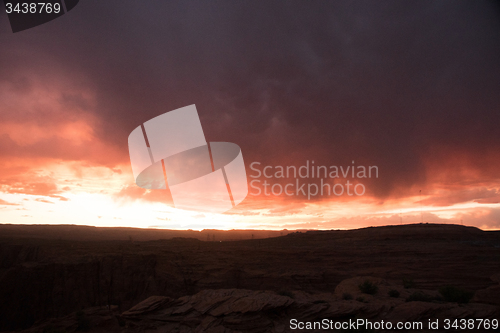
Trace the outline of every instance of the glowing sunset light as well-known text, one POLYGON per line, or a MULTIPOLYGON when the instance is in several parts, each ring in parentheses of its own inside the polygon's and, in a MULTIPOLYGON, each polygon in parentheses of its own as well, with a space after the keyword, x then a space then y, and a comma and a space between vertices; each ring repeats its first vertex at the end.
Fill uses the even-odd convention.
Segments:
MULTIPOLYGON (((335 17, 351 17, 351 6, 326 7, 323 18, 338 28, 325 30, 325 24, 304 24, 305 33, 296 30, 296 18, 283 15, 283 29, 291 34, 285 43, 273 20, 265 17, 256 24, 251 18, 235 21, 233 14, 246 12, 236 4, 221 13, 207 7, 202 11, 219 19, 199 21, 199 9, 177 4, 153 19, 137 13, 147 9, 129 3, 120 13, 110 12, 106 22, 96 17, 91 5, 82 5, 61 19, 16 34, 0 24, 0 223, 41 224, 80 224, 100 226, 127 226, 184 229, 220 228, 301 229, 330 229, 406 223, 461 223, 488 229, 500 229, 500 112, 500 58, 491 55, 498 49, 497 39, 476 36, 496 36, 499 26, 486 2, 470 12, 450 3, 449 8, 462 14, 451 19, 435 8, 428 9, 444 20, 433 20, 423 29, 415 23, 423 20, 377 22, 364 12, 353 25, 341 23, 335 17), (172 208, 172 197, 210 201, 194 184, 203 183, 205 192, 217 191, 229 197, 227 174, 217 173, 218 182, 202 181, 190 161, 176 169, 177 174, 192 172, 192 183, 172 181, 170 190, 140 188, 132 171, 128 137, 135 130, 141 154, 163 160, 159 146, 147 147, 141 126, 154 138, 164 138, 170 148, 185 144, 170 133, 195 132, 168 121, 156 128, 151 120, 170 111, 196 104, 198 124, 196 138, 188 148, 195 149, 211 142, 225 142, 238 146, 238 169, 247 173, 248 193, 240 190, 239 204, 226 200, 223 215, 172 208), (298 171, 306 164, 311 177, 291 176, 286 171, 298 171), (138 20, 131 24, 122 18, 128 15, 138 20), (250 39, 240 43, 242 33, 250 39)), ((428 10, 408 11, 412 17, 428 18, 428 10)), ((232 186, 244 189, 244 177, 232 186)))

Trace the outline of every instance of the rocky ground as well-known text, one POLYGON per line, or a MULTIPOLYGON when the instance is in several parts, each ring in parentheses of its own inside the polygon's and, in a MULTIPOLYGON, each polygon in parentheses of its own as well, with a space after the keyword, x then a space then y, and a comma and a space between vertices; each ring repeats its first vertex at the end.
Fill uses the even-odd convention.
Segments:
POLYGON ((323 319, 342 321, 366 318, 375 321, 420 321, 469 318, 500 319, 500 233, 453 225, 408 225, 354 230, 295 233, 276 238, 221 242, 180 239, 139 242, 127 241, 75 241, 0 237, 0 330, 25 330, 29 332, 57 333, 78 331, 157 332, 291 332, 290 320, 315 321, 323 319))

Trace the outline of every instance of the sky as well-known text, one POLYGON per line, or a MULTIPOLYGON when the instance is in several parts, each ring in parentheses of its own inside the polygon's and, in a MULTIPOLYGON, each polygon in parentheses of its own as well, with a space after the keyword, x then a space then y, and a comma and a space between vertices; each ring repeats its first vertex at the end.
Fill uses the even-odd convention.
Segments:
POLYGON ((500 4, 496 1, 186 1, 114 1, 82 0, 72 11, 48 23, 13 34, 4 11, 0 11, 0 223, 151 227, 178 229, 230 228, 280 229, 345 229, 392 224, 429 222, 471 225, 486 230, 500 228, 500 4), (142 123, 161 114, 195 103, 207 141, 232 142, 240 146, 248 175, 249 194, 243 202, 224 214, 180 210, 170 205, 167 191, 142 189, 135 184, 128 153, 127 136, 142 123), (279 177, 276 173, 281 167, 313 165, 347 170, 376 167, 378 177, 360 178, 346 172, 346 177, 324 178, 279 177), (323 181, 345 191, 340 195, 307 195, 307 188, 323 181), (306 193, 278 194, 289 183, 294 190, 305 183, 306 193), (357 186, 358 194, 347 194, 347 181, 357 186), (264 180, 271 185, 265 195, 264 180), (270 179, 261 174, 265 166, 270 179))

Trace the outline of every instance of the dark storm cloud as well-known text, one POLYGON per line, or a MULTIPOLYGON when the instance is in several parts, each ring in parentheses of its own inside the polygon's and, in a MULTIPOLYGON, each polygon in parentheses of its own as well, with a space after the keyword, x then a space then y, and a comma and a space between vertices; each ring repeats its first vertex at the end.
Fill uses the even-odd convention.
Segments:
MULTIPOLYGON (((372 189, 378 197, 389 195, 394 188, 425 183, 428 159, 434 164, 455 154, 490 153, 500 149, 500 97, 500 17, 496 3, 483 1, 360 1, 356 2, 318 1, 83 1, 71 13, 40 27, 16 34, 2 33, 0 78, 21 89, 30 89, 30 74, 19 76, 21 71, 49 78, 56 74, 70 79, 75 77, 95 93, 95 113, 102 119, 99 137, 110 144, 122 147, 125 161, 127 157, 126 137, 138 124, 166 111, 192 104, 197 104, 207 140, 236 142, 241 146, 247 163, 257 160, 270 165, 289 164, 301 165, 308 159, 324 165, 349 165, 352 159, 358 164, 379 165, 381 178, 372 189)), ((66 94, 63 102, 77 104, 79 109, 90 108, 87 100, 66 94)), ((474 166, 481 170, 481 159, 474 166)))

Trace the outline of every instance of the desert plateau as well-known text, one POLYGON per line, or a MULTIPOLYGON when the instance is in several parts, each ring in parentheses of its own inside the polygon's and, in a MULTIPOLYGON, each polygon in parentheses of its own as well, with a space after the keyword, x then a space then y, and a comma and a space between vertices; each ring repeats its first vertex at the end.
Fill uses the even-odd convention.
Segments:
MULTIPOLYGON (((345 230, 291 232, 235 231, 202 231, 176 231, 66 226, 0 226, 0 330, 49 333, 85 331, 94 332, 287 332, 297 331, 314 332, 323 330, 293 330, 289 323, 293 319, 305 322, 325 319, 336 321, 364 318, 372 320, 426 322, 430 319, 500 318, 500 232, 456 225, 414 224, 345 230)), ((353 330, 365 333, 372 330, 353 330)))

